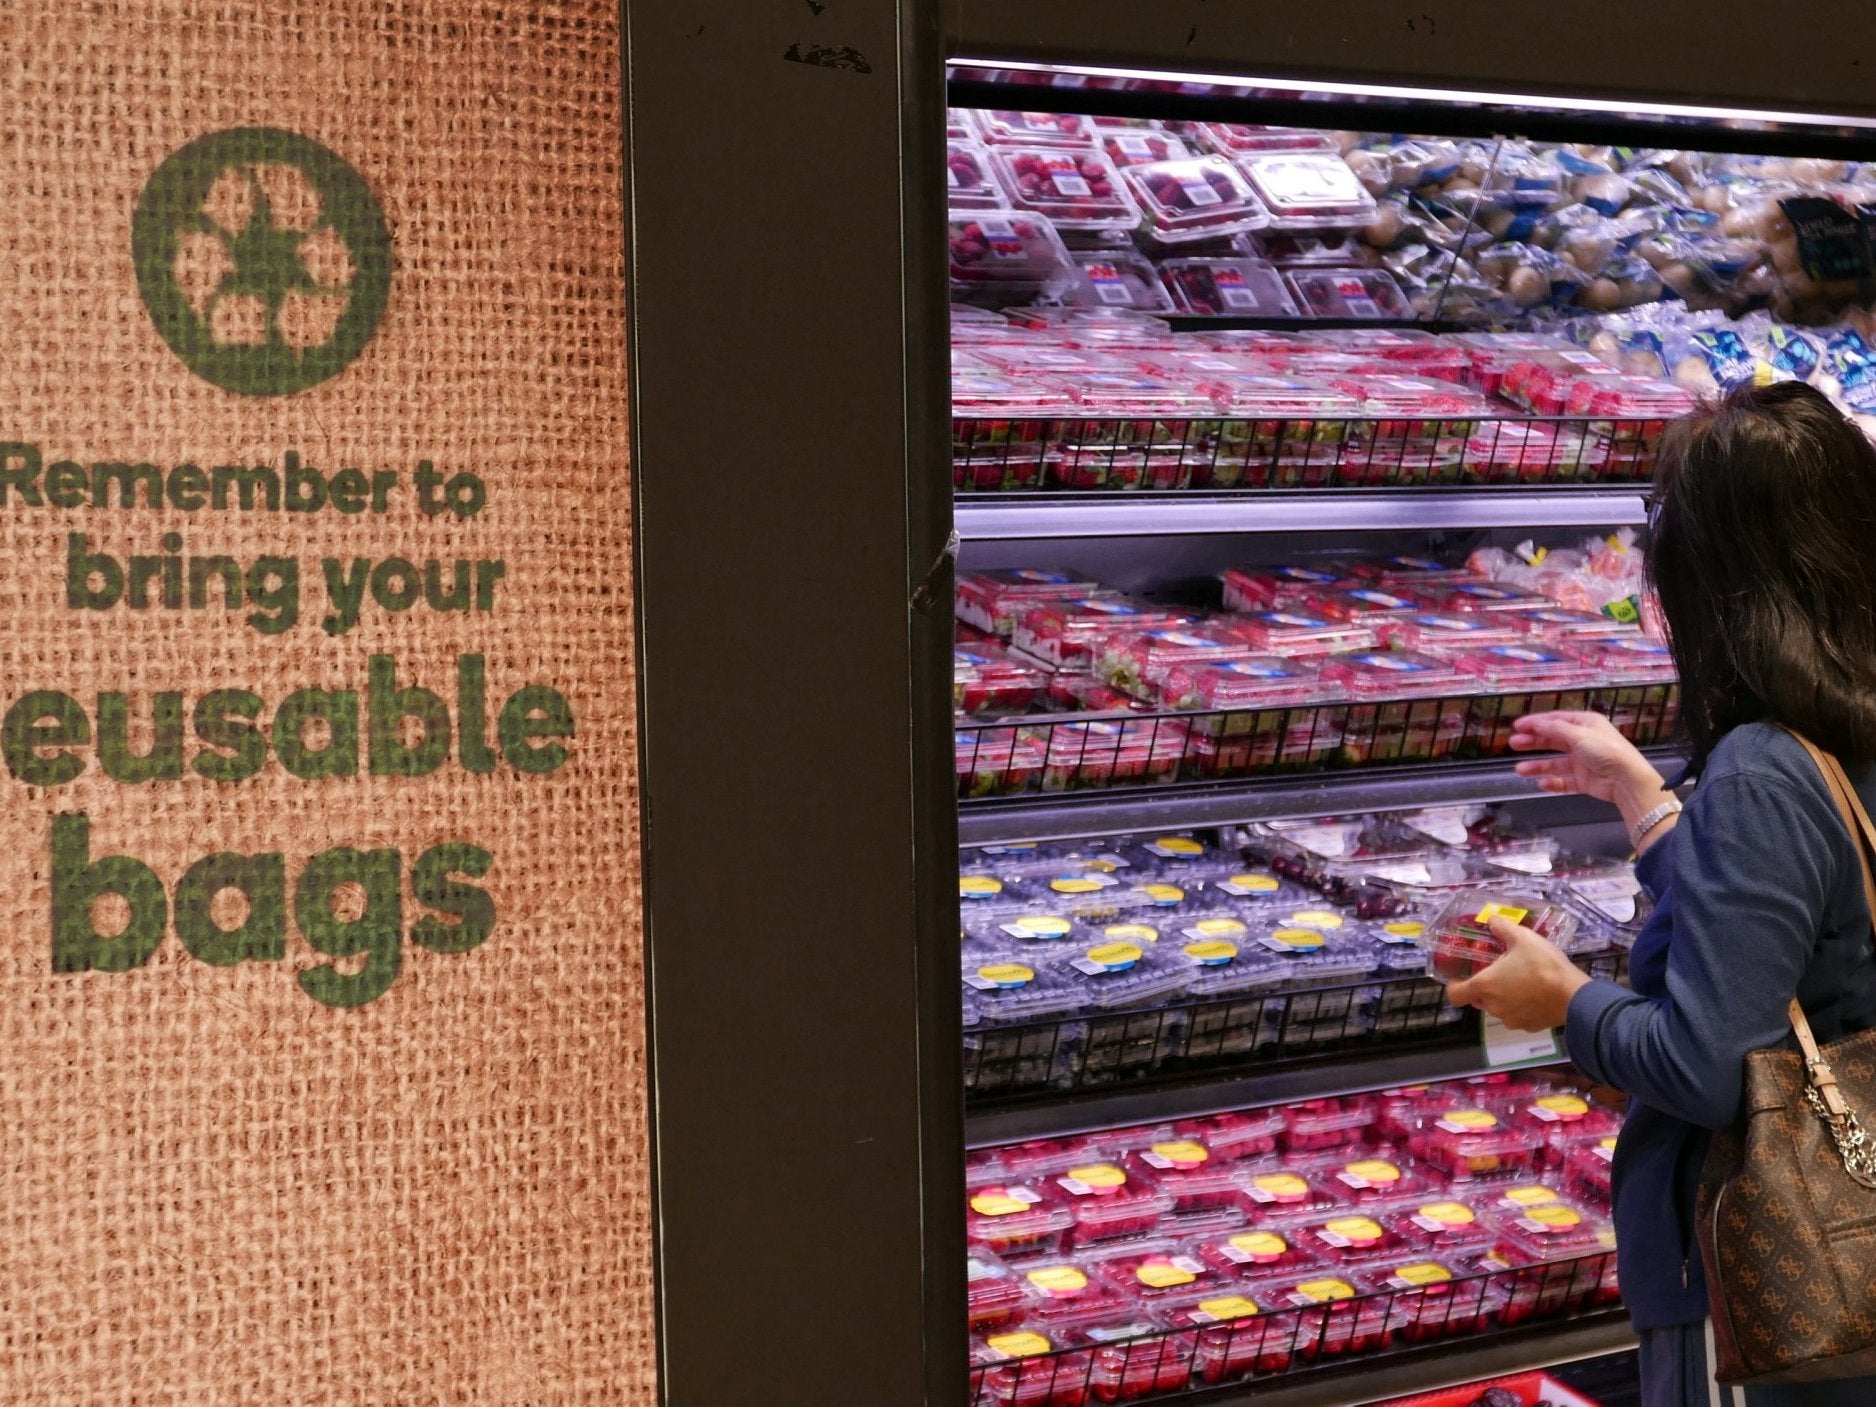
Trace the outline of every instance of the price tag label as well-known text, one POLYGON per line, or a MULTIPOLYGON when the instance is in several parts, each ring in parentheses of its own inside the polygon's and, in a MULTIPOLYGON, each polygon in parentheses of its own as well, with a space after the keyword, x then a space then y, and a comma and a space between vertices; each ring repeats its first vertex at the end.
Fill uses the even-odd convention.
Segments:
POLYGON ((1505 1068, 1556 1062, 1562 1055, 1557 1033, 1553 1031, 1535 1033, 1515 1032, 1490 1014, 1482 1014, 1482 1045, 1485 1062, 1489 1068, 1505 1068))

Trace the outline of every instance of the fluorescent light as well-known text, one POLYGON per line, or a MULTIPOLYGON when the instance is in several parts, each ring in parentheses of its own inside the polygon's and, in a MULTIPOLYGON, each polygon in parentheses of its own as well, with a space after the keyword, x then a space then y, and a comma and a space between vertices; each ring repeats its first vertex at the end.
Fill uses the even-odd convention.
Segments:
POLYGON ((1726 107, 1635 99, 1605 99, 1483 92, 1457 88, 1444 89, 1377 83, 1359 83, 1136 69, 1077 64, 1069 65, 978 59, 952 59, 951 67, 1147 80, 1177 84, 1208 84, 1228 88, 1254 88, 1296 93, 1394 99, 1432 103, 1494 105, 1546 111, 1594 112, 1618 115, 1645 115, 1784 126, 1845 127, 1876 130, 1876 118, 1726 107))

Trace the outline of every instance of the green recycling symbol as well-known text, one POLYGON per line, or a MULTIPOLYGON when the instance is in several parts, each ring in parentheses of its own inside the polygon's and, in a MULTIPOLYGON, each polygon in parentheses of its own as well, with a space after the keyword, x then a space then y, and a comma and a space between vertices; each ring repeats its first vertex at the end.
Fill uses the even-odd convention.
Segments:
POLYGON ((141 297, 161 337, 192 371, 225 390, 252 395, 285 395, 319 384, 353 362, 371 339, 386 308, 392 262, 390 234, 375 194, 352 167, 320 143, 290 131, 258 127, 227 130, 200 138, 171 154, 153 173, 140 196, 133 219, 132 252, 141 297))

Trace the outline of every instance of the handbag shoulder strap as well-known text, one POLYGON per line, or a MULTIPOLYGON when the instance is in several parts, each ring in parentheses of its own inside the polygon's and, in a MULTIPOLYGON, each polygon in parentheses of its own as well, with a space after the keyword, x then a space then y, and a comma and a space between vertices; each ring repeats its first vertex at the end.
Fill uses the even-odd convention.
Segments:
MULTIPOLYGON (((1787 729, 1811 757, 1820 772, 1858 854, 1866 900, 1873 922, 1876 926, 1876 870, 1872 869, 1871 857, 1876 851, 1876 826, 1856 792, 1839 760, 1794 730, 1787 729)), ((1845 1108, 1834 1077, 1819 1048, 1800 1004, 1793 998, 1788 1013, 1812 1083, 1833 1118, 1842 1118, 1845 1108)))

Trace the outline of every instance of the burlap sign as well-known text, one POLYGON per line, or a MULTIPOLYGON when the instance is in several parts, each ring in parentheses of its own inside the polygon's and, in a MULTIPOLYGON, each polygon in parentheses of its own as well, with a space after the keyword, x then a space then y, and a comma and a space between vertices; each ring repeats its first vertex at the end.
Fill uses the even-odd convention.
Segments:
POLYGON ((617 15, 613 0, 8 0, 0 16, 0 783, 0 1402, 11 1407, 638 1403, 650 1400, 653 1360, 636 845, 617 15))

